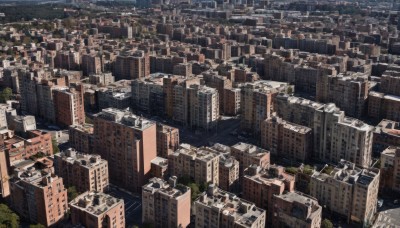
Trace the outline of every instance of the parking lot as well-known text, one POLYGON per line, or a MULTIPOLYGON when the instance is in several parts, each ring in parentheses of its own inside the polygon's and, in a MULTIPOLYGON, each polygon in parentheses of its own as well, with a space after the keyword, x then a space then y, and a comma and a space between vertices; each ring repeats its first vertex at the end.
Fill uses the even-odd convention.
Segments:
POLYGON ((140 196, 135 195, 125 191, 117 187, 111 185, 107 193, 112 196, 118 198, 123 199, 124 201, 125 213, 126 223, 126 227, 131 227, 135 225, 139 226, 143 225, 141 224, 142 210, 142 205, 140 196))

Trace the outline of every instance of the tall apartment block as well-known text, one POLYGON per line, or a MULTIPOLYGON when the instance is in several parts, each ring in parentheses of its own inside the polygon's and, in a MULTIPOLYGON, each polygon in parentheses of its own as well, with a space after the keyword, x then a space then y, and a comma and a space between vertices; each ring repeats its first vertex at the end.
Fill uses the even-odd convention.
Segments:
POLYGON ((218 75, 218 72, 209 71, 202 74, 205 84, 209 87, 217 89, 219 96, 220 111, 222 112, 224 109, 224 90, 233 88, 232 87, 232 81, 225 76, 218 75))
POLYGON ((284 168, 279 166, 272 166, 268 169, 264 169, 256 165, 252 165, 244 171, 244 175, 242 179, 242 186, 243 198, 250 201, 255 203, 257 206, 266 210, 267 220, 271 224, 273 213, 273 195, 281 195, 285 190, 290 192, 294 191, 294 186, 295 180, 294 176, 292 176, 284 172, 284 168))
POLYGON ((386 149, 382 152, 380 157, 381 159, 381 165, 380 169, 381 173, 380 185, 380 189, 384 191, 391 191, 400 192, 400 147, 391 146, 386 149))
MULTIPOLYGON (((195 99, 189 99, 189 92, 188 88, 192 85, 200 85, 200 80, 194 77, 183 80, 180 80, 175 77, 166 80, 167 84, 165 86, 164 91, 168 93, 166 93, 167 105, 166 110, 167 108, 167 113, 172 110, 172 119, 177 122, 189 126, 190 121, 189 120, 189 112, 191 104, 190 103, 192 100, 195 101, 195 99), (170 96, 172 100, 172 103, 168 103, 170 96), (172 92, 170 89, 172 86, 172 92), (173 105, 170 108, 169 105, 173 105)), ((196 90, 192 90, 193 94, 196 95, 196 90)), ((192 97, 196 98, 195 96, 192 97)), ((204 100, 207 101, 209 100, 204 100)))
POLYGON ((243 175, 243 171, 248 167, 252 165, 256 165, 261 167, 264 168, 268 168, 270 164, 270 152, 254 145, 241 142, 240 142, 232 146, 231 147, 231 154, 235 159, 239 161, 240 166, 240 170, 239 176, 242 177, 243 175))
POLYGON ((127 55, 121 55, 117 56, 114 64, 114 68, 113 74, 116 80, 126 79, 128 80, 147 77, 150 73, 150 63, 149 54, 143 51, 136 51, 136 52, 125 54, 127 55))
POLYGON ((54 105, 55 113, 56 123, 63 126, 67 126, 79 124, 85 124, 85 116, 84 105, 83 92, 84 94, 83 87, 80 85, 75 88, 71 88, 59 89, 53 90, 54 105))
POLYGON ((219 159, 219 183, 218 187, 222 189, 223 190, 231 192, 235 192, 239 191, 239 161, 237 161, 234 157, 230 156, 221 155, 219 159))
POLYGON ((313 138, 312 129, 305 126, 299 125, 285 121, 278 117, 274 115, 262 122, 261 129, 261 147, 265 148, 271 152, 271 154, 282 156, 290 160, 294 160, 302 162, 306 161, 307 159, 311 157, 313 146, 312 142, 313 138))
POLYGON ((368 78, 370 74, 357 72, 357 73, 351 72, 346 74, 330 75, 325 75, 318 77, 316 95, 316 100, 323 103, 335 103, 341 110, 345 111, 346 115, 358 118, 363 116, 366 110, 367 101, 370 84, 368 78))
POLYGON ((179 147, 179 130, 180 129, 161 124, 157 124, 157 155, 164 158, 168 158, 169 155, 176 151, 179 147))
POLYGON ((132 97, 131 98, 132 107, 135 109, 150 113, 154 115, 161 116, 165 113, 165 98, 163 92, 163 78, 159 77, 154 77, 147 79, 137 79, 132 81, 131 86, 132 97))
POLYGON ((212 185, 210 185, 207 191, 200 195, 198 199, 193 204, 193 213, 195 217, 195 228, 206 227, 214 228, 223 227, 241 227, 264 228, 266 223, 266 215, 264 210, 255 206, 252 202, 244 200, 231 193, 222 190, 212 185))
POLYGON ((377 200, 378 194, 380 173, 379 169, 373 168, 364 169, 356 167, 354 163, 343 160, 328 174, 315 171, 312 175, 310 185, 310 195, 318 199, 321 205, 325 205, 330 210, 343 216, 347 217, 348 221, 354 221, 366 225, 372 223, 374 215, 377 210, 377 200))
POLYGON ((241 110, 241 89, 237 88, 233 88, 231 89, 225 89, 224 91, 223 110, 223 114, 226 115, 235 116, 239 114, 241 110))
POLYGON ((174 65, 173 70, 173 74, 175 75, 179 75, 183 76, 188 77, 191 75, 192 75, 192 64, 190 63, 180 63, 176 65, 174 65))
MULTIPOLYGON (((365 168, 370 166, 372 161, 372 151, 373 127, 357 119, 355 119, 344 116, 344 113, 333 107, 327 106, 324 111, 325 115, 324 120, 321 118, 317 125, 317 129, 322 129, 322 134, 328 137, 321 141, 321 146, 318 150, 314 150, 314 153, 319 160, 329 162, 339 162, 343 159, 353 162, 357 165, 365 168)), ((323 139, 322 136, 318 139, 323 139)))
POLYGON ((380 93, 380 92, 371 91, 369 94, 368 99, 368 116, 377 120, 379 120, 383 118, 392 120, 396 121, 400 121, 400 112, 397 110, 400 110, 400 96, 393 95, 389 94, 380 93))
POLYGON ((94 145, 94 139, 93 132, 94 128, 92 124, 85 124, 81 125, 71 125, 69 128, 69 140, 70 146, 81 152, 85 154, 91 154, 93 153, 94 145))
POLYGON ((11 207, 23 218, 34 224, 38 223, 47 227, 55 225, 62 219, 63 219, 68 209, 67 191, 64 186, 62 178, 46 172, 43 170, 36 170, 33 168, 26 170, 17 170, 14 178, 10 180, 10 190, 11 194, 9 199, 11 207))
POLYGON ((176 185, 177 180, 172 176, 168 182, 158 178, 153 178, 148 181, 150 182, 142 187, 142 221, 152 225, 155 227, 186 227, 190 225, 191 207, 191 192, 190 188, 183 185, 176 185))
POLYGON ((381 152, 390 146, 400 146, 400 123, 391 120, 383 119, 375 128, 373 134, 373 148, 374 152, 381 152))
POLYGON ((277 82, 273 81, 257 81, 257 82, 245 84, 242 88, 241 95, 241 109, 242 113, 241 118, 241 127, 243 130, 250 131, 257 135, 260 133, 260 127, 262 122, 266 119, 270 117, 274 105, 273 100, 276 95, 281 92, 286 93, 291 87, 286 83, 277 82))
POLYGON ((380 90, 382 93, 389 94, 397 96, 400 96, 400 76, 399 69, 394 67, 391 67, 389 66, 388 70, 387 70, 382 74, 381 79, 381 83, 380 90))
POLYGON ((70 186, 75 186, 78 192, 94 191, 98 192, 102 192, 109 186, 108 162, 104 160, 98 155, 94 155, 82 154, 71 148, 54 155, 54 164, 55 174, 63 178, 65 185, 70 186))
POLYGON ((371 164, 372 142, 372 137, 373 127, 358 120, 346 117, 343 111, 342 111, 333 104, 323 104, 296 97, 280 94, 275 97, 275 110, 278 116, 287 121, 297 124, 303 125, 313 130, 313 139, 314 149, 313 156, 315 159, 327 162, 339 162, 342 158, 355 163, 360 166, 367 167, 371 164))
POLYGON ((21 103, 21 111, 24 113, 28 113, 33 115, 37 115, 39 113, 38 108, 38 102, 36 94, 36 85, 41 79, 40 77, 36 76, 33 72, 29 72, 25 70, 19 70, 18 73, 18 83, 20 87, 21 103))
POLYGON ((318 203, 316 199, 299 192, 287 192, 287 193, 273 196, 273 208, 274 214, 272 218, 272 226, 275 227, 312 228, 317 228, 321 227, 321 223, 322 207, 318 203))
POLYGON ((189 177, 199 184, 208 183, 219 184, 219 155, 216 151, 209 148, 198 148, 191 146, 187 144, 181 144, 180 148, 168 157, 168 168, 171 176, 183 177, 184 176, 189 177))
POLYGON ((124 111, 112 108, 108 108, 95 115, 94 124, 95 151, 104 159, 108 161, 110 178, 110 182, 128 190, 134 192, 140 192, 142 187, 147 181, 150 175, 151 165, 151 161, 157 156, 156 141, 156 124, 148 120, 124 111))
POLYGON ((83 72, 83 75, 88 76, 92 74, 100 74, 102 71, 102 59, 99 55, 91 54, 84 54, 83 56, 82 54, 82 59, 81 68, 83 72))
POLYGON ((163 90, 165 105, 165 112, 168 117, 171 118, 173 117, 174 103, 174 86, 178 84, 178 82, 183 80, 183 78, 182 77, 167 75, 169 76, 164 77, 163 80, 163 90))
POLYGON ((205 86, 192 85, 187 89, 189 104, 189 110, 188 123, 190 127, 198 128, 206 131, 211 130, 216 128, 220 117, 220 110, 219 95, 216 89, 205 86))
POLYGON ((79 225, 87 227, 100 228, 104 227, 125 228, 125 218, 124 201, 101 192, 85 192, 77 197, 69 203, 72 225, 79 225))

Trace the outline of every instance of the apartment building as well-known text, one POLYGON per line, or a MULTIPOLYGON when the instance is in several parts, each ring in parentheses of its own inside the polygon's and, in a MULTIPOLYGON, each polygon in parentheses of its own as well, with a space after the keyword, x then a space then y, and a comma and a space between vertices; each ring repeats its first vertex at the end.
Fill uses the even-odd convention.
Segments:
POLYGON ((18 82, 20 91, 21 99, 21 111, 24 113, 28 113, 34 115, 38 115, 39 113, 38 106, 39 108, 38 101, 36 94, 36 84, 43 79, 39 76, 35 76, 34 72, 28 72, 30 71, 20 69, 19 71, 18 69, 18 82))
POLYGON ((381 79, 381 87, 380 85, 381 90, 380 90, 382 93, 389 94, 397 96, 400 96, 400 78, 399 69, 395 67, 396 65, 392 66, 389 66, 387 70, 382 74, 381 79))
POLYGON ((54 166, 55 174, 63 178, 65 185, 70 186, 75 186, 78 192, 94 191, 98 192, 102 192, 107 189, 109 184, 108 163, 107 161, 102 159, 99 155, 90 155, 81 153, 71 148, 54 155, 54 166))
POLYGON ((69 204, 72 224, 76 226, 80 226, 97 228, 108 227, 121 228, 125 228, 125 219, 124 200, 116 198, 107 194, 100 192, 89 191, 80 195, 73 200, 69 204))
POLYGON ((399 112, 400 108, 400 96, 393 95, 389 94, 380 93, 380 92, 371 91, 369 94, 368 99, 368 116, 377 120, 384 119, 388 119, 396 121, 400 121, 400 116, 399 112))
POLYGON ((37 130, 32 131, 27 131, 24 137, 15 136, 10 134, 11 137, 7 137, 4 141, 4 145, 8 160, 11 165, 19 160, 26 159, 39 153, 43 153, 43 154, 48 156, 53 155, 52 138, 50 132, 44 132, 37 130))
POLYGON ((106 33, 110 34, 110 37, 113 38, 125 38, 132 39, 133 33, 133 28, 130 26, 122 26, 104 25, 98 25, 97 28, 99 33, 106 33))
MULTIPOLYGON (((192 89, 193 99, 189 99, 189 89, 191 85, 200 85, 200 81, 199 78, 193 77, 188 79, 180 80, 177 78, 170 78, 166 80, 167 82, 166 88, 163 90, 167 92, 166 97, 167 101, 167 105, 166 109, 168 114, 168 111, 172 111, 172 118, 173 120, 186 126, 190 126, 191 121, 190 120, 190 116, 189 111, 191 107, 191 101, 196 101, 197 95, 197 91, 196 87, 192 89), (172 101, 168 99, 171 97, 172 101), (170 91, 169 87, 172 87, 170 91), (168 103, 169 100, 172 103, 168 103), (172 107, 168 107, 169 104, 172 107), (168 83, 171 81, 170 85, 168 83)), ((213 96, 215 97, 211 92, 210 94, 209 99, 205 99, 202 105, 204 108, 204 105, 207 106, 207 102, 213 101, 213 96)), ((215 98, 214 101, 218 101, 215 98)), ((192 108, 195 108, 194 104, 192 108)), ((196 113, 191 114, 195 115, 196 113)), ((207 98, 207 96, 204 97, 207 98)))
POLYGON ((102 85, 107 86, 110 84, 115 82, 115 77, 111 74, 113 73, 101 73, 97 74, 90 74, 89 77, 89 83, 93 85, 102 85))
POLYGON ((168 182, 158 178, 153 178, 148 181, 150 182, 142 187, 142 221, 156 227, 167 227, 171 228, 176 227, 186 227, 190 225, 191 209, 191 192, 190 188, 183 185, 176 184, 177 180, 176 177, 171 177, 168 182))
POLYGON ((112 107, 112 108, 123 109, 129 108, 131 106, 132 94, 130 86, 128 81, 126 81, 128 85, 125 85, 125 83, 120 83, 122 81, 116 82, 121 84, 117 85, 119 86, 111 86, 100 88, 97 91, 97 102, 99 110, 112 107))
POLYGON ((219 183, 218 187, 225 191, 231 192, 235 192, 239 191, 239 162, 235 158, 231 156, 221 155, 219 161, 219 183))
POLYGON ((368 73, 350 72, 345 74, 331 75, 323 75, 317 79, 316 100, 323 103, 335 103, 341 110, 345 111, 346 115, 357 118, 362 117, 365 113, 367 105, 367 101, 369 89, 370 88, 369 75, 368 73))
POLYGON ((55 225, 58 222, 63 219, 68 209, 67 191, 64 186, 62 178, 54 175, 43 170, 36 170, 33 167, 26 170, 16 170, 15 176, 10 181, 10 191, 11 193, 9 199, 11 208, 19 214, 23 218, 34 224, 38 223, 48 227, 55 225))
POLYGON ((208 71, 201 74, 203 75, 203 79, 206 85, 209 87, 217 89, 219 96, 220 111, 221 113, 224 109, 224 95, 225 95, 224 91, 230 89, 232 89, 232 81, 225 76, 222 76, 217 73, 219 72, 212 71, 208 71))
POLYGON ((184 177, 184 176, 189 177, 194 180, 197 184, 209 183, 219 184, 219 154, 214 150, 210 148, 197 148, 187 144, 181 144, 179 149, 177 150, 168 157, 168 168, 171 176, 184 177))
POLYGON ((151 176, 159 178, 164 179, 169 176, 168 167, 168 159, 161 157, 155 157, 151 162, 151 176))
POLYGON ((295 180, 294 176, 292 176, 284 172, 284 168, 280 166, 276 166, 274 165, 269 168, 264 169, 257 165, 253 165, 244 170, 244 175, 242 179, 242 194, 244 199, 254 202, 257 206, 266 210, 267 222, 271 224, 273 213, 273 195, 281 195, 285 191, 291 192, 294 191, 294 186, 295 180))
POLYGON ((342 158, 355 163, 359 166, 367 167, 371 164, 372 142, 372 137, 373 127, 358 120, 345 116, 345 113, 331 103, 326 105, 301 98, 279 94, 275 100, 275 110, 282 119, 311 128, 313 131, 313 158, 321 161, 330 162, 339 162, 342 158))
POLYGON ((292 88, 286 83, 271 81, 261 81, 263 80, 252 83, 247 83, 242 87, 241 94, 241 109, 242 113, 241 118, 241 128, 244 130, 249 131, 257 135, 261 134, 260 133, 260 128, 262 121, 270 117, 274 105, 273 100, 276 95, 281 92, 285 93, 292 88))
POLYGON ((189 107, 189 116, 188 123, 190 127, 208 131, 216 128, 220 117, 220 111, 219 94, 216 89, 205 86, 195 85, 191 85, 187 90, 188 95, 189 107))
POLYGON ((373 218, 377 210, 377 200, 378 194, 380 173, 379 169, 374 168, 362 169, 364 168, 359 168, 353 163, 343 160, 338 163, 331 173, 326 173, 314 171, 311 177, 310 188, 310 195, 318 199, 321 205, 325 205, 330 210, 346 217, 348 221, 354 221, 365 225, 372 224, 373 218))
POLYGON ((307 53, 299 53, 298 51, 290 49, 291 50, 275 50, 271 53, 265 55, 264 60, 264 75, 263 79, 287 82, 294 85, 297 91, 299 91, 310 94, 316 94, 318 78, 324 75, 336 75, 337 71, 334 66, 324 63, 325 62, 331 62, 338 65, 339 72, 345 71, 341 65, 346 65, 347 59, 333 59, 337 56, 329 57, 323 57, 319 55, 307 53))
POLYGON ((173 66, 173 74, 175 75, 179 75, 183 76, 188 77, 191 75, 192 75, 192 64, 190 63, 180 63, 178 64, 173 66))
POLYGON ((139 110, 152 114, 156 115, 161 116, 165 113, 165 98, 163 92, 163 75, 158 75, 153 77, 144 79, 137 79, 132 81, 131 88, 132 93, 131 102, 133 108, 139 110))
POLYGON ((134 115, 130 112, 112 108, 108 108, 95 115, 94 122, 94 129, 95 151, 104 159, 108 161, 110 178, 110 182, 121 187, 133 192, 140 192, 142 187, 147 181, 150 176, 151 162, 157 155, 156 144, 156 124, 144 118, 134 115))
POLYGON ((150 61, 149 54, 143 51, 138 51, 129 53, 122 54, 117 56, 114 63, 113 74, 117 81, 122 79, 133 80, 131 79, 143 78, 147 77, 150 73, 150 61))
POLYGON ((173 117, 174 109, 174 88, 178 83, 178 82, 183 80, 183 77, 168 75, 164 77, 163 78, 163 83, 162 81, 163 86, 163 90, 165 107, 165 113, 167 116, 167 117, 171 118, 173 117))
POLYGON ((400 147, 396 146, 390 146, 382 152, 380 157, 381 159, 381 165, 380 170, 381 174, 380 185, 380 190, 384 192, 389 192, 393 191, 396 192, 400 192, 400 147))
POLYGON ((240 142, 232 146, 231 147, 231 154, 235 159, 239 161, 240 167, 239 172, 239 176, 242 177, 243 175, 243 171, 248 167, 254 164, 263 168, 268 168, 270 164, 270 152, 254 145, 241 142, 240 142))
POLYGON ((94 74, 100 74, 102 71, 102 57, 97 54, 92 53, 90 54, 83 54, 82 57, 81 70, 83 71, 83 75, 86 76, 88 76, 94 74))
POLYGON ((95 151, 93 151, 94 147, 94 139, 93 132, 94 128, 92 124, 84 124, 82 125, 71 125, 69 128, 69 142, 70 146, 81 152, 85 154, 91 154, 95 151))
POLYGON ((274 215, 272 218, 272 227, 282 227, 305 228, 317 228, 321 227, 322 213, 322 207, 318 203, 316 199, 299 192, 289 192, 279 195, 274 195, 273 200, 274 208, 273 206, 274 215))
POLYGON ((168 158, 168 156, 178 149, 179 145, 179 130, 180 129, 157 123, 157 156, 163 157, 164 158, 168 158))
POLYGON ((265 221, 266 217, 265 210, 257 207, 252 202, 242 199, 231 193, 221 190, 214 185, 210 185, 207 191, 201 194, 197 200, 193 204, 193 214, 195 217, 195 228, 206 227, 214 228, 223 227, 241 227, 264 228, 266 223, 265 221))
POLYGON ((261 129, 261 147, 266 149, 270 151, 274 155, 278 155, 283 156, 288 159, 303 162, 310 158, 312 153, 313 146, 312 142, 313 138, 312 129, 305 126, 299 125, 285 121, 283 119, 274 115, 262 122, 261 129))
POLYGON ((56 123, 62 126, 67 126, 79 124, 84 124, 85 122, 84 99, 83 92, 84 94, 83 87, 80 85, 75 88, 67 88, 69 87, 62 88, 58 88, 53 91, 54 106, 56 123))
POLYGON ((373 134, 373 148, 374 152, 381 152, 390 146, 400 146, 400 123, 391 120, 383 119, 375 128, 373 134))
POLYGON ((225 89, 224 91, 223 110, 223 114, 226 115, 235 116, 239 114, 241 110, 241 89, 237 88, 233 88, 231 89, 225 89))

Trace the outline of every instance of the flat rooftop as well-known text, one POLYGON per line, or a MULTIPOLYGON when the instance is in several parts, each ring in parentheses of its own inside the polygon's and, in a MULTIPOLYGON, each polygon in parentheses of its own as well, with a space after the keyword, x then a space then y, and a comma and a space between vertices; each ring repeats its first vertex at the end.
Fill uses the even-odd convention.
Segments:
POLYGON ((153 125, 155 125, 155 122, 149 120, 135 115, 128 111, 124 111, 119 109, 113 108, 107 108, 103 110, 99 113, 95 115, 95 116, 99 118, 117 123, 123 125, 140 130, 143 130, 153 125))
POLYGON ((58 157, 67 162, 71 164, 77 164, 88 169, 90 169, 100 164, 108 163, 107 162, 107 161, 103 159, 101 159, 100 155, 90 154, 86 154, 80 153, 74 149, 70 148, 68 149, 63 151, 59 153, 54 155, 56 159, 56 157, 58 157))
POLYGON ((99 217, 111 209, 121 204, 123 207, 123 201, 124 200, 115 198, 107 194, 99 192, 85 192, 77 197, 72 201, 69 203, 70 207, 74 207, 77 208, 97 217, 99 217))

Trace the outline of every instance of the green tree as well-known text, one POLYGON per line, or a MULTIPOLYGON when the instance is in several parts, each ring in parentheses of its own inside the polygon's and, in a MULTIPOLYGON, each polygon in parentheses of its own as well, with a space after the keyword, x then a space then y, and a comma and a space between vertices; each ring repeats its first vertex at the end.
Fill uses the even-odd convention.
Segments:
POLYGON ((195 183, 191 183, 187 186, 191 188, 191 198, 192 202, 195 201, 200 194, 201 193, 199 189, 199 186, 195 183))
POLYGON ((53 150, 53 154, 56 154, 60 152, 60 150, 57 143, 56 139, 53 137, 52 138, 52 144, 53 150))
POLYGON ((333 225, 331 221, 327 219, 324 219, 321 224, 321 228, 333 228, 333 225))
POLYGON ((8 206, 4 204, 0 204, 0 227, 12 228, 16 228, 19 227, 19 222, 20 220, 18 215, 11 210, 8 206))
POLYGON ((333 167, 328 165, 328 166, 325 167, 322 172, 328 174, 330 174, 333 170, 334 168, 333 167))
POLYGON ((69 202, 76 198, 79 194, 77 191, 75 186, 72 186, 68 188, 67 191, 68 200, 69 202))
POLYGON ((8 88, 3 89, 0 94, 0 101, 1 103, 5 103, 6 101, 11 99, 12 94, 12 90, 11 89, 7 87, 8 88))
POLYGON ((285 167, 285 172, 290 173, 288 174, 296 175, 298 171, 299 170, 295 167, 287 167, 286 169, 285 167))

